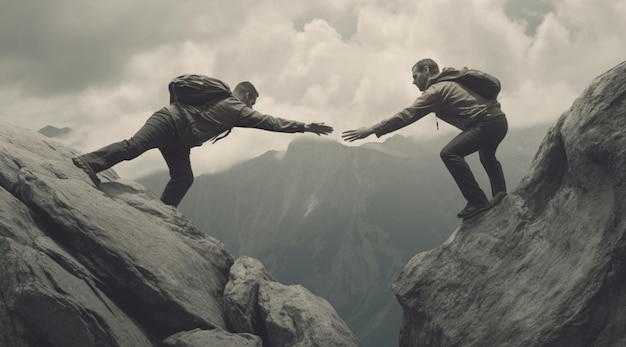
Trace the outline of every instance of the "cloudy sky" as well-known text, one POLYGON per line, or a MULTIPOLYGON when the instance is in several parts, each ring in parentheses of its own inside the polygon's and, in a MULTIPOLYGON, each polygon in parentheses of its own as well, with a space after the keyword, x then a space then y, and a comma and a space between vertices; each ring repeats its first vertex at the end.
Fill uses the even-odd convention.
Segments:
MULTIPOLYGON (((626 59, 626 0, 261 0, 166 0, 58 0, 52 1, 0 0, 0 118, 6 122, 36 130, 48 125, 73 128, 73 133, 62 141, 84 153, 131 136, 150 115, 168 102, 167 84, 171 78, 184 73, 206 74, 222 79, 232 86, 245 79, 255 83, 261 94, 255 108, 264 113, 307 122, 326 122, 336 129, 329 138, 339 140, 342 131, 374 123, 409 105, 420 93, 411 83, 411 67, 419 58, 432 57, 442 66, 479 68, 499 77, 504 85, 500 100, 513 128, 556 120, 595 77, 626 59)), ((270 149, 283 149, 294 139, 314 134, 283 134, 236 128, 227 139, 191 150, 195 174, 223 169, 235 162, 260 155, 270 149)), ((166 166, 155 149, 137 159, 114 167, 122 177, 133 179, 166 166)), ((455 130, 445 126, 437 132, 433 115, 397 132, 414 137, 451 136, 455 130)), ((371 136, 370 141, 384 141, 371 136)))

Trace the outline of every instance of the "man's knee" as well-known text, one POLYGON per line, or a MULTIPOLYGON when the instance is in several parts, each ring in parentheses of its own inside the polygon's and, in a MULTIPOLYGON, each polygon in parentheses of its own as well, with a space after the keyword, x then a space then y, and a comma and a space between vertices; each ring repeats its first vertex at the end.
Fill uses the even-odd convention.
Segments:
POLYGON ((456 161, 463 158, 459 155, 445 148, 440 151, 440 158, 441 158, 443 162, 449 162, 456 161))
POLYGON ((189 173, 184 173, 172 174, 168 183, 166 187, 166 191, 178 192, 182 192, 184 195, 192 185, 194 181, 193 173, 189 173))
POLYGON ((486 154, 481 152, 480 154, 479 152, 479 159, 480 161, 483 166, 487 166, 499 164, 499 163, 495 155, 496 154, 486 154))

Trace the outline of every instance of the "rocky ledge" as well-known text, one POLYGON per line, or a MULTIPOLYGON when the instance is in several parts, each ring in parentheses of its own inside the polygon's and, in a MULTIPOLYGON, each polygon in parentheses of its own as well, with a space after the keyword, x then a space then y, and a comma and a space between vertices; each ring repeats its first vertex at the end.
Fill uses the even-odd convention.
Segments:
POLYGON ((180 346, 262 346, 266 347, 303 346, 360 346, 357 338, 326 300, 317 297, 300 285, 287 286, 275 281, 259 261, 251 258, 235 259, 220 241, 199 230, 176 209, 165 205, 141 185, 120 179, 113 171, 102 173, 103 182, 97 190, 86 175, 72 164, 71 158, 78 153, 38 133, 0 122, 0 346, 180 346))

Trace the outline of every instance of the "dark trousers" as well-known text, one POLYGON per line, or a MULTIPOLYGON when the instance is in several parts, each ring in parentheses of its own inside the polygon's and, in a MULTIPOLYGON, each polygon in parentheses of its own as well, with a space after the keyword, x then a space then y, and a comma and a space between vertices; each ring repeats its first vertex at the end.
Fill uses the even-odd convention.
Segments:
POLYGON ((139 130, 129 139, 114 143, 82 156, 85 161, 89 164, 96 173, 107 169, 122 161, 134 159, 148 150, 155 148, 159 149, 169 168, 170 178, 161 196, 161 200, 168 205, 177 206, 193 183, 193 174, 190 162, 190 148, 184 146, 177 136, 172 118, 168 115, 158 112, 153 114, 139 130))
POLYGON ((478 184, 471 170, 464 157, 478 151, 481 164, 484 168, 490 181, 492 196, 494 196, 499 192, 506 192, 506 185, 502 167, 495 154, 499 145, 506 135, 508 129, 508 125, 505 115, 478 122, 458 135, 443 148, 440 154, 442 159, 468 203, 474 205, 478 205, 488 202, 488 198, 478 184))

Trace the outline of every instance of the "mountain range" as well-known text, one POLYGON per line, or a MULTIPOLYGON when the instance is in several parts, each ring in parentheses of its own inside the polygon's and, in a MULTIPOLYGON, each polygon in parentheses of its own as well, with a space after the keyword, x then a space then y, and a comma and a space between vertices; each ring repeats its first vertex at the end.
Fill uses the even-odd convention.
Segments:
MULTIPOLYGON (((220 239, 235 255, 257 257, 277 279, 285 283, 301 283, 314 293, 329 300, 366 347, 396 345, 402 312, 389 287, 404 266, 414 254, 431 249, 443 243, 461 222, 455 215, 466 204, 439 156, 439 151, 453 135, 443 135, 427 141, 396 135, 381 143, 366 143, 358 147, 348 146, 335 141, 304 139, 294 140, 285 152, 271 151, 218 173, 199 175, 178 209, 203 230, 210 230, 210 235, 220 239)), ((498 151, 510 189, 515 188, 528 169, 533 156, 550 125, 546 123, 523 129, 511 129, 498 151)), ((159 195, 168 178, 166 171, 137 180, 159 195)), ((482 187, 489 187, 487 178, 475 154, 467 158, 482 187)), ((236 141, 234 133, 229 140, 236 141)))

